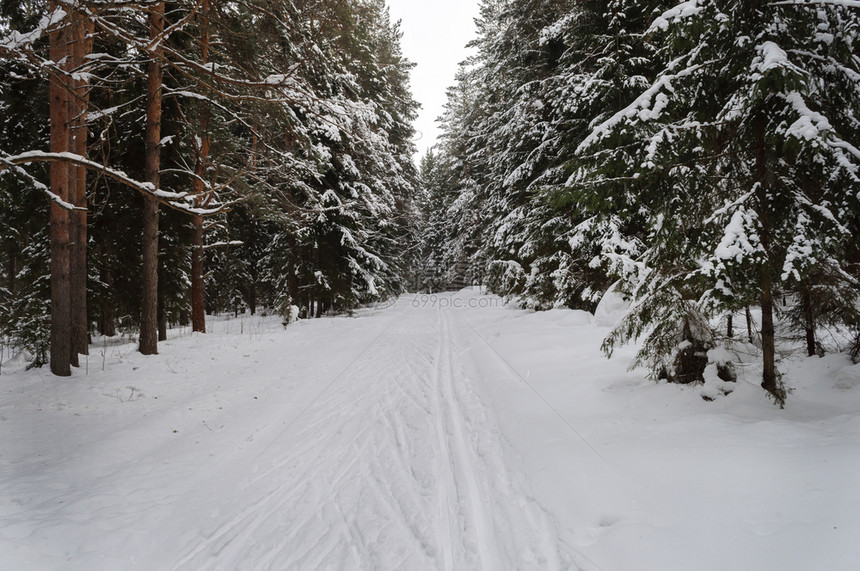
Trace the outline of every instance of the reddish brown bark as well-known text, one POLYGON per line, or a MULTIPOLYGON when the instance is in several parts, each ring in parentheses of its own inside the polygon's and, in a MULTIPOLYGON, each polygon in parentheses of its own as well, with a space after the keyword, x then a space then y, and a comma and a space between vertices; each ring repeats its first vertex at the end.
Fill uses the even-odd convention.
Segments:
MULTIPOLYGON (((53 374, 63 376, 71 376, 71 337, 69 230, 69 211, 52 201, 50 209, 51 269, 51 344, 50 367, 53 374)), ((67 152, 69 145, 69 93, 65 76, 52 72, 49 87, 50 111, 50 147, 52 152, 67 152)), ((69 196, 69 167, 64 162, 51 163, 50 174, 50 190, 61 199, 68 202, 69 196)), ((64 27, 50 31, 49 39, 51 61, 60 62, 68 57, 68 33, 64 27)), ((56 2, 51 2, 51 10, 58 8, 56 2)))
MULTIPOLYGON (((159 203, 154 199, 147 196, 144 200, 143 217, 141 330, 138 350, 145 355, 155 355, 158 351, 158 250, 159 203)), ((148 68, 145 146, 145 181, 158 188, 160 184, 160 154, 162 99, 162 65, 161 58, 163 51, 160 45, 164 24, 165 5, 163 1, 152 6, 149 17, 151 38, 156 42, 148 68)))
MULTIPOLYGON (((204 265, 205 261, 203 217, 195 214, 192 221, 194 230, 192 244, 191 285, 192 331, 206 333, 204 265)), ((208 102, 203 101, 199 103, 200 115, 200 145, 197 151, 195 170, 196 177, 193 183, 193 190, 196 196, 195 205, 199 207, 204 205, 206 200, 204 180, 208 158, 210 151, 210 136, 209 132, 210 114, 208 102)), ((201 61, 205 66, 209 60, 210 37, 209 28, 209 0, 203 0, 200 16, 200 39, 201 61)))
MULTIPOLYGON (((77 366, 78 354, 88 354, 87 274, 87 173, 87 169, 82 166, 69 166, 70 179, 69 183, 70 201, 82 209, 70 213, 70 232, 71 328, 72 362, 77 366)), ((70 133, 71 137, 70 149, 73 153, 87 158, 87 139, 88 135, 87 118, 89 82, 85 79, 75 79, 70 81, 74 90, 71 99, 70 133)), ((92 24, 82 13, 72 13, 71 18, 71 69, 78 72, 86 63, 86 57, 91 51, 91 42, 92 24)))

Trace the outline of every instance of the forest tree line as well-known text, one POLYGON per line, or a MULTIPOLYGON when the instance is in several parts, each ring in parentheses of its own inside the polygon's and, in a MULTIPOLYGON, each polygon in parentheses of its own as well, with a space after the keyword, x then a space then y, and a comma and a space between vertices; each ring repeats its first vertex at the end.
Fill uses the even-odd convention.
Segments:
POLYGON ((654 377, 681 383, 702 381, 706 367, 717 364, 720 377, 734 378, 728 363, 709 363, 709 350, 751 341, 761 355, 762 387, 781 404, 786 397, 776 359, 777 338, 797 339, 811 356, 823 352, 827 331, 847 340, 860 328, 860 15, 860 3, 853 0, 729 1, 581 0, 482 0, 474 56, 464 64, 448 96, 442 143, 423 159, 421 177, 429 196, 424 268, 431 281, 458 279, 486 283, 491 290, 535 310, 562 306, 593 311, 607 290, 628 298, 632 309, 602 345, 609 355, 619 344, 642 338, 636 364, 648 367, 654 377))
POLYGON ((94 333, 139 332, 140 352, 154 355, 170 324, 188 324, 205 333, 205 313, 266 309, 315 317, 329 310, 344 310, 399 294, 416 257, 418 210, 412 122, 418 107, 409 90, 410 63, 401 55, 399 27, 390 20, 384 0, 194 0, 123 2, 101 0, 2 1, 0 36, 0 343, 27 354, 35 366, 49 363, 54 374, 69 375, 94 333))

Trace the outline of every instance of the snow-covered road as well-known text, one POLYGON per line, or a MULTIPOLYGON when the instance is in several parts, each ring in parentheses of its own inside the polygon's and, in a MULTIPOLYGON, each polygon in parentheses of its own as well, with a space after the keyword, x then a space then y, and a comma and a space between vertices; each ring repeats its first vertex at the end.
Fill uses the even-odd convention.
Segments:
POLYGON ((498 298, 465 291, 429 297, 403 297, 396 305, 342 317, 298 322, 285 330, 276 316, 211 320, 208 336, 175 330, 158 357, 142 357, 128 339, 96 342, 86 365, 69 380, 6 362, 0 382, 0 568, 6 570, 448 570, 723 570, 728 569, 853 570, 860 559, 860 485, 860 366, 852 367, 844 354, 810 359, 792 357, 781 363, 792 391, 786 411, 778 410, 761 395, 754 364, 742 366, 742 377, 732 395, 705 403, 708 387, 681 387, 645 381, 641 371, 627 371, 634 349, 626 348, 608 362, 598 348, 608 329, 604 320, 581 311, 557 310, 536 314, 505 307, 498 298))
POLYGON ((408 304, 400 304, 376 323, 372 338, 297 419, 293 419, 259 452, 258 471, 242 489, 247 506, 202 532, 198 541, 187 547, 175 568, 272 569, 458 569, 569 568, 573 558, 559 541, 556 527, 524 486, 521 475, 507 467, 503 442, 493 413, 484 402, 474 381, 476 370, 462 337, 472 334, 454 309, 417 311, 408 304))

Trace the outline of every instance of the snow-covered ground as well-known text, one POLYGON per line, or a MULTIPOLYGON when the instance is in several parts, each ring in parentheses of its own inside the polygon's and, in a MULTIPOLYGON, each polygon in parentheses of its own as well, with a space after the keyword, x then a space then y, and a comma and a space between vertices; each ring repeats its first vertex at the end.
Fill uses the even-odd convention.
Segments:
POLYGON ((860 553, 860 372, 842 355, 784 361, 791 393, 786 411, 773 406, 758 388, 755 365, 746 367, 734 393, 706 403, 707 387, 681 387, 645 381, 641 371, 626 372, 633 350, 625 349, 608 362, 598 349, 607 329, 583 312, 560 310, 535 314, 503 307, 499 299, 466 291, 432 297, 404 297, 394 307, 338 318, 299 322, 284 330, 277 318, 248 317, 210 322, 209 336, 176 332, 157 357, 142 357, 131 344, 94 345, 87 369, 58 380, 44 370, 23 372, 6 363, 0 382, 0 568, 17 570, 326 569, 843 570, 857 569, 860 553))

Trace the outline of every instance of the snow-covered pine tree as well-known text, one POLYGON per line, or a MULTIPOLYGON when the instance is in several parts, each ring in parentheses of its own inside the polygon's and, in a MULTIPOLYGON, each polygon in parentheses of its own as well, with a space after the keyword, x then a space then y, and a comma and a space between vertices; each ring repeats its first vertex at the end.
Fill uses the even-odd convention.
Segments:
MULTIPOLYGON (((312 6, 287 6, 289 27, 254 44, 272 65, 293 70, 293 79, 305 82, 313 96, 281 106, 263 106, 255 110, 250 120, 267 140, 261 140, 255 153, 254 216, 261 216, 272 238, 259 253, 241 247, 235 254, 245 257, 250 269, 260 264, 263 289, 276 292, 273 302, 277 307, 301 306, 306 314, 315 315, 327 309, 343 310, 401 292, 415 227, 413 146, 411 121, 416 105, 408 90, 408 71, 411 66, 400 54, 398 26, 390 22, 382 1, 365 2, 327 2, 312 6), (289 37, 288 50, 277 38, 289 37), (312 25, 325 20, 326 26, 312 25)), ((226 217, 233 237, 245 234, 243 229, 248 222, 226 217)), ((259 25, 272 26, 272 22, 264 19, 259 25)))
POLYGON ((647 334, 638 358, 658 372, 684 361, 681 351, 692 346, 700 353, 713 343, 712 319, 756 301, 761 307, 762 385, 780 404, 786 398, 775 363, 775 292, 796 290, 803 282, 840 283, 838 303, 852 316, 856 301, 848 255, 857 218, 860 153, 856 147, 860 103, 860 62, 856 55, 859 11, 840 2, 729 2, 714 0, 692 0, 678 4, 655 20, 650 30, 668 65, 634 102, 595 127, 579 149, 581 156, 606 157, 621 149, 630 165, 623 175, 598 175, 598 182, 629 181, 642 189, 631 205, 647 219, 647 249, 639 258, 629 259, 625 286, 635 299, 632 312, 605 342, 608 351, 622 341, 647 334), (815 277, 824 268, 828 280, 815 277))
POLYGON ((563 242, 555 255, 562 263, 555 271, 558 291, 566 305, 579 305, 593 309, 611 283, 629 268, 622 262, 642 249, 641 214, 632 206, 639 191, 629 180, 615 180, 615 173, 628 167, 626 149, 622 144, 592 163, 579 161, 573 152, 589 134, 592 128, 625 107, 656 73, 659 63, 655 48, 646 41, 645 34, 656 10, 666 3, 654 0, 631 2, 614 0, 607 3, 577 3, 544 31, 544 42, 552 38, 566 46, 557 77, 552 83, 553 90, 547 97, 559 111, 557 147, 563 149, 558 158, 551 160, 542 178, 546 200, 565 229, 563 242))
MULTIPOLYGON (((49 259, 48 208, 43 191, 27 179, 7 170, 0 172, 0 274, 0 345, 4 350, 1 359, 9 357, 9 351, 24 351, 33 366, 47 365, 50 343, 50 290, 48 276, 49 259)), ((40 118, 48 115, 47 82, 30 80, 26 66, 11 59, 0 58, 0 155, 10 155, 22 148, 44 147, 48 138, 47 125, 40 118)), ((2 5, 2 16, 12 27, 27 29, 36 26, 43 14, 32 5, 7 3, 2 5)))
POLYGON ((374 1, 349 3, 349 10, 341 13, 342 6, 331 4, 334 20, 328 30, 329 62, 333 72, 321 87, 340 112, 315 119, 314 135, 321 179, 310 184, 315 193, 308 197, 306 222, 301 225, 296 245, 305 253, 306 262, 296 266, 314 269, 303 289, 315 299, 318 314, 320 308, 351 309, 358 305, 399 294, 404 286, 401 279, 403 249, 411 241, 399 239, 415 220, 407 205, 414 200, 415 167, 410 161, 414 152, 410 122, 417 106, 408 93, 408 62, 400 55, 398 33, 389 20, 384 2, 374 1))
POLYGON ((602 251, 628 253, 639 246, 636 240, 619 240, 627 230, 622 216, 597 217, 582 206, 596 201, 593 190, 564 185, 576 163, 570 160, 574 149, 587 136, 594 118, 610 116, 631 101, 635 89, 646 84, 649 71, 654 65, 650 47, 642 40, 656 2, 583 3, 518 0, 506 2, 485 2, 479 23, 478 52, 456 87, 463 91, 471 80, 472 96, 465 110, 446 118, 442 160, 461 155, 469 177, 459 202, 481 213, 480 228, 473 219, 452 231, 455 242, 478 246, 475 259, 489 265, 488 286, 495 292, 518 300, 521 304, 539 309, 560 305, 592 309, 610 282, 605 264, 595 264, 602 251))
POLYGON ((565 129, 561 124, 560 101, 552 99, 566 47, 556 36, 548 35, 546 31, 574 6, 574 2, 550 2, 543 0, 514 0, 497 17, 502 19, 501 31, 488 38, 485 73, 496 85, 486 84, 483 98, 498 98, 495 111, 485 119, 483 129, 486 134, 489 174, 484 184, 488 215, 484 255, 489 261, 488 286, 494 291, 508 297, 517 297, 523 305, 539 308, 551 307, 559 301, 555 270, 562 263, 560 253, 567 230, 565 217, 556 217, 545 198, 536 194, 547 181, 546 172, 561 152, 559 131, 565 129))
POLYGON ((477 100, 481 83, 481 76, 479 70, 471 68, 476 62, 467 62, 459 69, 455 85, 447 90, 448 99, 440 122, 442 133, 440 142, 437 146, 440 156, 440 166, 452 190, 452 195, 446 211, 437 214, 445 217, 445 233, 448 237, 441 255, 447 287, 461 286, 482 283, 486 264, 483 247, 486 231, 486 200, 481 183, 487 177, 485 142, 477 125, 483 115, 477 100))
MULTIPOLYGON (((222 215, 202 226, 221 230, 206 241, 244 242, 216 252, 229 268, 224 285, 213 284, 212 299, 229 298, 234 306, 255 308, 257 299, 273 300, 273 285, 261 262, 270 252, 247 244, 249 234, 262 227, 269 247, 279 246, 288 296, 306 294, 330 307, 340 298, 343 308, 400 291, 415 241, 414 169, 411 120, 417 106, 407 89, 409 64, 399 52, 399 34, 380 0, 325 1, 317 3, 273 3, 261 0, 165 3, 169 34, 150 44, 148 10, 161 2, 119 4, 82 0, 65 4, 94 22, 95 56, 86 60, 93 70, 89 105, 90 149, 97 160, 87 165, 102 174, 89 179, 92 269, 90 318, 106 333, 132 330, 139 324, 141 269, 138 263, 142 240, 128 240, 129 235, 142 234, 141 204, 156 188, 138 183, 144 177, 143 150, 144 105, 141 97, 149 63, 164 71, 161 138, 149 148, 159 147, 161 185, 187 194, 163 192, 158 198, 192 214, 213 213, 230 189, 246 198, 249 206, 241 216, 222 215), (338 292, 325 297, 325 284, 337 283, 338 292), (210 33, 209 51, 204 50, 206 24, 210 33), (202 132, 211 134, 207 155, 202 132), (131 196, 123 186, 134 187, 139 193, 131 196), (253 287, 234 287, 240 279, 253 287)), ((0 25, 4 64, 14 62, 36 79, 49 68, 47 53, 47 2, 6 3, 0 25), (11 20, 9 10, 30 14, 27 19, 11 20)), ((187 320, 186 268, 192 243, 186 218, 162 211, 161 239, 162 287, 158 293, 162 334, 168 321, 187 320)), ((18 146, 11 137, 2 157, 3 191, 14 191, 10 176, 43 192, 49 188, 20 167, 25 163, 63 158, 22 152, 47 146, 45 140, 18 146)), ((18 255, 8 255, 3 278, 21 292, 22 263, 18 255)), ((30 209, 20 222, 11 210, 8 218, 22 227, 36 222, 45 209, 30 209)), ((34 125, 45 125, 38 116, 30 115, 34 125)), ((217 270, 214 256, 207 270, 217 270)))

